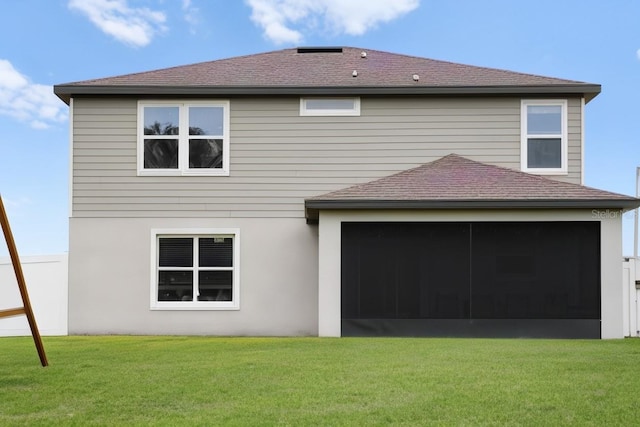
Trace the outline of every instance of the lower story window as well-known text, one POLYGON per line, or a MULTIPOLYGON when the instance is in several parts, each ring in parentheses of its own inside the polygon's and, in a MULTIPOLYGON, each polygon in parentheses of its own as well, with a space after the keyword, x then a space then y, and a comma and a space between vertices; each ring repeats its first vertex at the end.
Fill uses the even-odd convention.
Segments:
POLYGON ((238 283, 239 233, 238 229, 214 229, 206 230, 152 230, 152 259, 151 308, 176 310, 193 309, 239 309, 238 283))

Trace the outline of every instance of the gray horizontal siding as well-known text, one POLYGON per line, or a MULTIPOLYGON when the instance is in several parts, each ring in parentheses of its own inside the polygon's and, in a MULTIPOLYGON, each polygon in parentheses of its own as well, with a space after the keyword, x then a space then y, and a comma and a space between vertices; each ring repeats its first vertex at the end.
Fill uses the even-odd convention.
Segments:
MULTIPOLYGON (((299 117, 299 98, 231 99, 231 172, 229 177, 138 177, 136 170, 136 148, 137 102, 131 99, 74 99, 73 200, 73 217, 304 217, 303 202, 305 198, 375 179, 455 153, 479 161, 515 169, 520 168, 520 100, 507 98, 467 99, 362 98, 362 115, 358 117, 299 117)), ((569 175, 558 179, 579 183, 581 167, 581 116, 579 98, 569 101, 569 175)))

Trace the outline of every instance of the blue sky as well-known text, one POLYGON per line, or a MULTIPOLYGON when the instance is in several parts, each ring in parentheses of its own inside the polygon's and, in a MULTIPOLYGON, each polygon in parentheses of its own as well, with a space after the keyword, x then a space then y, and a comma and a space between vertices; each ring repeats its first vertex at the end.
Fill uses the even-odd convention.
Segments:
MULTIPOLYGON (((82 80, 137 72, 297 46, 354 46, 602 84, 602 93, 586 106, 586 185, 631 195, 635 194, 636 167, 640 166, 640 135, 637 128, 640 118, 640 0, 538 0, 531 2, 508 0, 99 0, 4 0, 0 42, 0 189, 20 253, 26 255, 58 253, 67 251, 69 134, 67 107, 52 94, 52 85, 82 80)), ((624 254, 633 253, 633 213, 624 215, 624 254)), ((6 254, 5 244, 0 244, 0 255, 6 254)))

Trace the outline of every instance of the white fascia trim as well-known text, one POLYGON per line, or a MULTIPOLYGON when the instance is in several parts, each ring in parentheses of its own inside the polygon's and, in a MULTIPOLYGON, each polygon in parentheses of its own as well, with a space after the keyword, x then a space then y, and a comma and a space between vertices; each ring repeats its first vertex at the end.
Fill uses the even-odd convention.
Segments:
POLYGON ((532 174, 543 175, 568 175, 568 103, 566 99, 523 99, 521 102, 521 117, 520 121, 521 135, 521 151, 520 155, 521 163, 521 171, 532 174), (562 108, 562 119, 561 146, 561 168, 527 168, 528 135, 526 130, 527 120, 527 105, 560 105, 562 108))
POLYGON ((361 116, 361 103, 359 97, 300 97, 300 116, 361 116), (349 99, 354 101, 354 109, 318 109, 310 110, 306 108, 306 100, 317 100, 319 99, 333 100, 338 99, 349 99))
POLYGON ((150 310, 187 311, 228 311, 240 309, 240 228, 166 228, 164 229, 151 229, 150 234, 150 310), (158 251, 157 238, 164 235, 169 235, 173 237, 185 236, 183 237, 220 236, 233 237, 234 241, 233 250, 233 282, 232 289, 233 301, 202 301, 180 302, 163 302, 157 301, 157 267, 158 251))

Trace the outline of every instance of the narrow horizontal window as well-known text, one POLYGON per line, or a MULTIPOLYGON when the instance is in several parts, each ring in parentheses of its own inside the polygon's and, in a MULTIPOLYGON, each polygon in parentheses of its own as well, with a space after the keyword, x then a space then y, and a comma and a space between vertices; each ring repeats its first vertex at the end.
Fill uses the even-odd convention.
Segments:
POLYGON ((300 103, 300 115, 305 116, 360 116, 360 98, 354 97, 349 97, 347 98, 301 98, 300 103))

